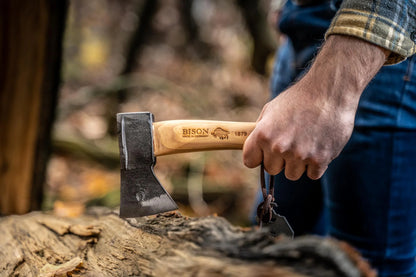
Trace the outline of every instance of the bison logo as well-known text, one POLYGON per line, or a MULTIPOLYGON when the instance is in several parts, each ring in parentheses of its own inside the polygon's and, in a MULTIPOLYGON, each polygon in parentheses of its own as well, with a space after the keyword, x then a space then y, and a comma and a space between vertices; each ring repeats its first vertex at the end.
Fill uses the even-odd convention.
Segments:
POLYGON ((211 136, 212 135, 217 138, 222 139, 220 140, 228 139, 228 135, 230 132, 226 130, 219 127, 216 128, 216 129, 211 132, 211 136))

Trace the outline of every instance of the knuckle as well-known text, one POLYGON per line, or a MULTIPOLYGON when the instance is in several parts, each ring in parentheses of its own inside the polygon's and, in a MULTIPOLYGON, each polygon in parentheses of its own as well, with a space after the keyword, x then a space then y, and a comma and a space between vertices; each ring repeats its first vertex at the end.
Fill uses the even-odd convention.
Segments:
POLYGON ((253 168, 256 167, 255 163, 251 160, 247 158, 244 158, 243 161, 244 165, 249 168, 253 168))
POLYGON ((300 162, 305 163, 307 160, 309 156, 307 151, 301 147, 297 146, 296 145, 292 147, 289 145, 283 145, 281 151, 282 151, 282 155, 287 159, 292 161, 296 161, 298 163, 300 162))
POLYGON ((307 158, 308 164, 315 168, 319 168, 327 165, 328 163, 329 165, 329 160, 325 154, 315 154, 317 155, 313 155, 307 158))
POLYGON ((287 153, 290 148, 290 144, 283 140, 275 140, 271 146, 271 150, 273 153, 277 153, 282 154, 287 153))
POLYGON ((253 168, 257 166, 261 161, 258 160, 261 160, 261 149, 258 148, 253 145, 253 144, 248 143, 244 145, 243 152, 243 162, 245 166, 249 168, 253 168))
POLYGON ((307 153, 301 149, 299 148, 295 148, 297 149, 294 149, 292 153, 293 159, 297 160, 298 161, 306 161, 308 157, 307 153))
POLYGON ((257 166, 255 160, 254 162, 254 158, 250 155, 246 153, 243 153, 243 162, 245 166, 249 168, 253 168, 257 166))
POLYGON ((305 170, 306 169, 304 164, 296 161, 291 161, 285 169, 285 174, 286 178, 292 181, 298 180, 303 174, 305 170))
POLYGON ((274 175, 275 175, 282 171, 284 167, 284 160, 280 158, 274 157, 272 158, 274 159, 270 159, 270 157, 266 156, 264 161, 264 165, 265 169, 269 174, 274 175))
POLYGON ((244 157, 243 158, 243 162, 246 167, 251 168, 252 168, 251 165, 251 164, 250 160, 244 157))
POLYGON ((303 174, 296 173, 289 171, 285 170, 285 177, 289 180, 294 181, 298 180, 301 176, 303 174))
POLYGON ((327 168, 328 167, 324 167, 320 168, 310 169, 307 171, 307 175, 310 179, 315 180, 316 180, 322 177, 322 176, 325 172, 327 168))
POLYGON ((271 167, 266 167, 265 165, 265 171, 270 174, 273 175, 275 175, 281 172, 283 168, 281 167, 275 167, 277 166, 271 167))
POLYGON ((307 174, 308 178, 313 179, 311 180, 316 180, 320 178, 321 176, 321 174, 317 171, 308 171, 307 174))
POLYGON ((270 138, 268 134, 266 132, 262 131, 258 131, 256 135, 256 137, 259 143, 262 144, 268 144, 270 142, 270 138))

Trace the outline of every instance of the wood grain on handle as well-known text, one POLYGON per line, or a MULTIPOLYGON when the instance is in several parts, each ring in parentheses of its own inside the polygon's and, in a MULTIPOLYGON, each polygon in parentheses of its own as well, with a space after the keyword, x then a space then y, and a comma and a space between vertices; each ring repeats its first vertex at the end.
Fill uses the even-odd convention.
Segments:
POLYGON ((205 120, 172 120, 153 123, 153 134, 154 152, 155 156, 159 156, 171 154, 189 152, 210 150, 231 149, 242 149, 244 142, 254 128, 256 123, 252 122, 211 121, 205 120))

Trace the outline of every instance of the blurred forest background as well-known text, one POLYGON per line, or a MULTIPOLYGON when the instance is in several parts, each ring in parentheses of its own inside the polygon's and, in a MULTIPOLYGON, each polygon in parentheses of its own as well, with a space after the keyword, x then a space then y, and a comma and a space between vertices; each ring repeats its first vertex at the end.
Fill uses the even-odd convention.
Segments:
MULTIPOLYGON (((70 0, 65 33, 62 78, 58 108, 53 131, 53 152, 47 170, 44 209, 52 209, 60 215, 77 216, 89 205, 102 205, 113 207, 119 206, 119 162, 115 114, 121 112, 151 111, 157 121, 179 119, 203 119, 245 121, 255 121, 268 97, 269 74, 277 42, 275 33, 268 20, 269 0, 252 1, 248 0, 87 0, 70 0)), ((155 169, 156 175, 178 204, 182 213, 194 216, 213 214, 224 216, 234 224, 249 225, 248 218, 258 186, 258 169, 246 169, 242 162, 241 151, 213 151, 158 157, 155 169)))

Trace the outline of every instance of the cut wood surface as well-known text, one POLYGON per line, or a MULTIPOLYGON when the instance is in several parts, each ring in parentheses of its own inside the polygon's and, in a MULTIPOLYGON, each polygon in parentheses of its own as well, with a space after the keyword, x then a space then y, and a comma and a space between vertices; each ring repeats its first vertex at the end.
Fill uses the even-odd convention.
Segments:
POLYGON ((34 212, 26 215, 4 217, 0 219, 0 276, 321 276, 375 276, 375 274, 356 252, 344 243, 331 239, 325 239, 312 236, 301 237, 293 240, 284 237, 272 238, 264 230, 244 229, 230 225, 224 218, 214 216, 198 218, 188 218, 176 213, 168 213, 157 216, 139 218, 126 220, 119 218, 117 214, 107 209, 90 209, 87 214, 77 218, 62 218, 48 213, 34 212))

